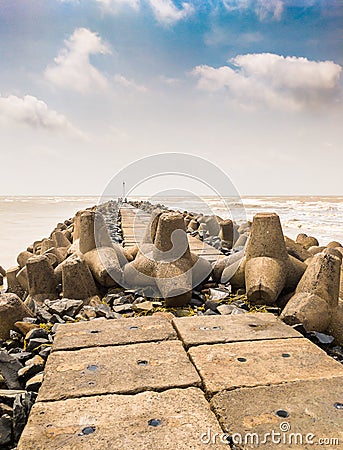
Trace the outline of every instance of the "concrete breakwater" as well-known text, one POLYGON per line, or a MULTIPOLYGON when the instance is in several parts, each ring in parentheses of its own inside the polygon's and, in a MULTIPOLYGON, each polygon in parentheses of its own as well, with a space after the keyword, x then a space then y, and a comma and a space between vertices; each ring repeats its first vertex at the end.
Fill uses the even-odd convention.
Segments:
POLYGON ((153 205, 143 202, 120 206, 114 201, 100 206, 77 212, 75 216, 57 225, 48 238, 37 241, 17 256, 18 266, 7 270, 7 292, 0 297, 0 337, 2 344, 0 355, 0 427, 1 445, 10 448, 17 442, 43 379, 44 369, 58 325, 101 318, 112 319, 150 315, 168 318, 187 315, 210 316, 239 315, 247 312, 266 311, 279 315, 286 322, 323 345, 332 344, 329 350, 334 357, 340 359, 343 336, 343 305, 339 297, 343 248, 339 242, 332 242, 325 248, 319 246, 315 238, 300 234, 295 242, 283 236, 279 218, 274 214, 257 214, 252 222, 239 226, 229 220, 187 212, 170 211, 162 205, 153 205))

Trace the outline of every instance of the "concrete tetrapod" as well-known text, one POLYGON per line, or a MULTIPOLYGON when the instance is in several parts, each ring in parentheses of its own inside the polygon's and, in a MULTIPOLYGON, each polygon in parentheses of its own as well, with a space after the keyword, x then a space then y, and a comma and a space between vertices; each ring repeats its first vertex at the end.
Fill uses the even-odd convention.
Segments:
POLYGON ((231 219, 227 219, 219 222, 220 229, 219 232, 219 236, 224 243, 226 248, 231 249, 233 245, 234 235, 234 229, 233 222, 231 219))
POLYGON ((92 211, 88 211, 81 214, 80 219, 80 227, 79 248, 94 277, 102 286, 109 287, 115 286, 121 282, 122 276, 122 268, 127 262, 122 250, 117 244, 112 243, 104 220, 102 214, 92 211))
POLYGON ((62 281, 63 297, 70 299, 80 299, 84 300, 92 297, 98 293, 93 277, 89 268, 83 258, 84 257, 76 256, 64 262, 62 266, 62 281))
POLYGON ((55 276, 53 267, 51 265, 47 256, 41 255, 37 255, 29 259, 26 263, 29 293, 29 296, 25 303, 30 305, 30 300, 34 300, 41 304, 46 299, 58 299, 57 286, 57 281, 55 276))
POLYGON ((5 293, 0 295, 0 340, 4 340, 10 338, 10 330, 13 329, 15 322, 20 321, 25 317, 33 317, 33 314, 17 295, 12 293, 5 293))
POLYGON ((333 319, 334 311, 338 310, 338 303, 340 280, 341 258, 332 254, 328 250, 313 256, 303 276, 298 285, 294 295, 288 302, 281 315, 281 319, 288 324, 292 325, 298 323, 302 323, 307 331, 314 330, 320 332, 326 331, 333 319))
POLYGON ((183 216, 179 213, 159 213, 152 218, 147 230, 146 236, 134 261, 124 266, 124 281, 127 286, 135 287, 158 289, 159 293, 165 300, 168 306, 181 306, 186 304, 190 301, 192 288, 208 277, 212 269, 211 264, 206 260, 190 252, 183 216))
POLYGON ((254 304, 263 304, 270 305, 274 303, 283 289, 285 288, 291 291, 295 289, 306 268, 306 264, 288 255, 281 226, 280 220, 277 214, 273 213, 259 213, 254 216, 250 237, 246 249, 245 277, 245 281, 248 300, 254 304))

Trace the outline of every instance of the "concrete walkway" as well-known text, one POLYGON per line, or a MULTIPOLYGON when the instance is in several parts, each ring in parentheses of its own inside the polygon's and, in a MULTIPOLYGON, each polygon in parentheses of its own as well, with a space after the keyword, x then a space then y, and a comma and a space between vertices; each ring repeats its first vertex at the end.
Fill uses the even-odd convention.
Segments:
POLYGON ((200 316, 175 319, 171 322, 159 316, 112 320, 100 319, 81 323, 60 325, 46 366, 43 384, 19 443, 18 450, 83 449, 90 450, 157 449, 214 449, 227 448, 225 433, 234 434, 236 448, 289 449, 309 449, 318 448, 330 450, 343 448, 343 366, 331 358, 323 351, 271 314, 256 313, 230 316, 200 316), (327 439, 327 444, 319 445, 320 439, 327 439))
MULTIPOLYGON (((125 245, 125 247, 130 247, 141 241, 145 234, 146 228, 150 221, 150 214, 128 205, 120 209, 122 221, 122 228, 125 245)), ((201 256, 211 262, 215 261, 225 256, 220 251, 196 238, 188 234, 188 239, 191 252, 195 253, 197 256, 201 256)))

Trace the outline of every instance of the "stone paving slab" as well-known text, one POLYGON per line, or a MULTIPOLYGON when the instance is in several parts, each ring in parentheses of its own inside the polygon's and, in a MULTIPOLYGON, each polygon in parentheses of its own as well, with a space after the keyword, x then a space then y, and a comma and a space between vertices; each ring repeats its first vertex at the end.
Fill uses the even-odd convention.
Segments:
POLYGON ((187 347, 202 344, 210 344, 231 342, 289 338, 302 338, 302 335, 273 315, 269 313, 252 313, 248 314, 213 316, 197 316, 178 318, 173 319, 173 324, 176 329, 179 336, 187 347))
POLYGON ((242 436, 242 444, 249 439, 248 434, 256 433, 255 444, 265 436, 273 431, 282 434, 282 439, 286 438, 286 442, 279 446, 268 436, 266 444, 248 446, 247 448, 285 449, 296 448, 309 449, 318 448, 330 450, 343 448, 343 409, 338 406, 343 404, 343 377, 328 379, 299 381, 275 386, 267 386, 252 388, 244 388, 231 391, 224 391, 217 394, 211 400, 212 409, 216 414, 225 432, 231 434, 238 433, 237 444, 242 436), (338 439, 338 444, 332 440, 321 446, 306 444, 306 437, 310 433, 316 436, 312 438, 314 443, 318 443, 321 438, 338 439), (300 433, 296 440, 289 434, 300 433))
POLYGON ((242 387, 276 384, 292 381, 343 376, 343 366, 331 358, 322 350, 306 339, 277 339, 270 340, 222 344, 204 345, 190 348, 188 352, 202 379, 206 390, 210 394, 214 394, 222 390, 231 389, 242 387))
POLYGON ((104 319, 94 320, 87 322, 82 322, 71 324, 62 324, 58 326, 54 341, 53 351, 59 350, 76 349, 100 346, 110 346, 168 340, 177 338, 176 333, 169 321, 161 317, 142 317, 123 319, 114 319, 110 320, 104 319))
POLYGON ((135 395, 112 395, 98 396, 53 402, 38 402, 33 406, 28 423, 18 445, 18 450, 54 450, 58 449, 79 450, 163 450, 222 449, 223 445, 209 445, 201 443, 201 436, 208 428, 219 435, 222 431, 201 390, 196 388, 169 390, 161 393, 153 392, 146 392, 135 395))
POLYGON ((124 346, 102 347, 96 347, 72 351, 55 351, 49 357, 45 369, 44 380, 38 396, 38 401, 59 400, 69 398, 112 393, 128 394, 141 392, 145 390, 160 390, 178 387, 196 386, 200 384, 200 378, 190 361, 180 341, 170 341, 135 344, 124 346))

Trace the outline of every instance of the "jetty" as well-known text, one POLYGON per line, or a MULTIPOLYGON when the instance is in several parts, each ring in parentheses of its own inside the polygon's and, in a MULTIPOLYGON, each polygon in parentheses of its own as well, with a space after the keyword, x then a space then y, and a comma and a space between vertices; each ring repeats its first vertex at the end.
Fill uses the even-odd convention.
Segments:
MULTIPOLYGON (((76 323, 58 324, 51 352, 45 367, 43 382, 16 450, 52 450, 59 449, 112 450, 155 449, 159 450, 218 449, 224 448, 241 449, 260 448, 272 450, 279 449, 310 449, 317 448, 332 450, 343 445, 343 365, 336 361, 290 326, 271 313, 259 313, 224 315, 195 315, 191 317, 174 317, 160 311, 151 316, 120 319, 97 319, 76 323)), ((126 249, 133 247, 143 239, 147 225, 151 219, 150 214, 128 205, 120 207, 121 225, 126 249)), ((190 251, 210 262, 223 258, 221 252, 188 234, 190 251)))

